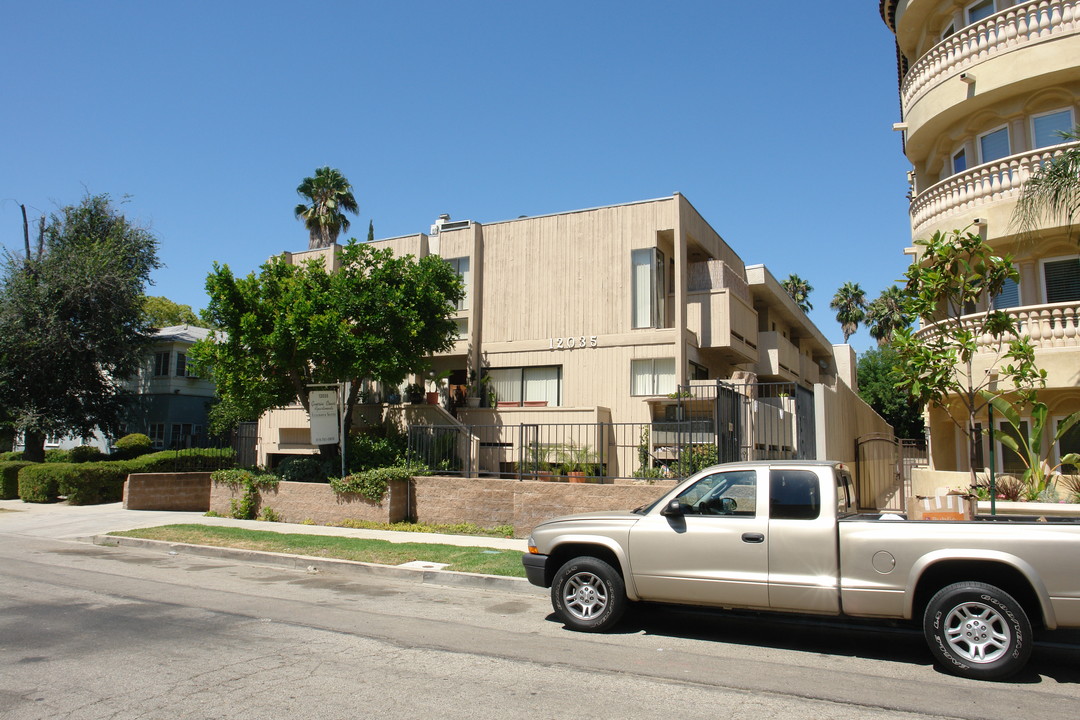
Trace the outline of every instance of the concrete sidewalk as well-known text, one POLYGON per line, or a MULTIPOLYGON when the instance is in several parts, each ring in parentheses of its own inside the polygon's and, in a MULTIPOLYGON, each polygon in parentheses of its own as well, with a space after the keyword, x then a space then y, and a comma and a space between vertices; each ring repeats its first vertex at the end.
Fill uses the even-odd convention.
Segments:
POLYGON ((357 529, 212 517, 196 512, 125 510, 120 503, 84 506, 72 506, 61 503, 53 504, 24 503, 20 500, 0 500, 0 533, 69 540, 88 539, 111 532, 173 524, 196 524, 238 527, 273 532, 375 539, 404 543, 426 543, 490 548, 526 552, 526 540, 486 537, 357 529))
POLYGON ((522 578, 447 571, 438 563, 419 560, 399 566, 388 566, 342 560, 210 546, 199 546, 133 538, 121 538, 106 536, 110 532, 174 524, 195 524, 238 527, 272 532, 374 539, 400 543, 426 543, 526 552, 526 540, 500 538, 358 529, 207 517, 201 512, 145 511, 124 510, 121 503, 87 506, 24 503, 20 500, 0 500, 0 535, 92 542, 103 545, 139 548, 171 554, 186 554, 285 567, 311 572, 330 571, 341 574, 380 576, 431 584, 495 589, 508 592, 535 594, 545 592, 522 578))

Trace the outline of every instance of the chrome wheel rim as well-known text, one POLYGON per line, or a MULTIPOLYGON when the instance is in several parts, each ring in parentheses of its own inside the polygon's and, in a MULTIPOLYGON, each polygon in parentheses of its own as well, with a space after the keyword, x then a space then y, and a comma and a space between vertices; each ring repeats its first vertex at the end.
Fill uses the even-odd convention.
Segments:
POLYGON ((1006 618, 996 609, 981 602, 969 602, 954 607, 945 618, 944 633, 950 650, 965 661, 978 664, 984 664, 994 662, 1009 652, 1012 641, 1012 633, 1006 618))
POLYGON ((571 615, 580 620, 592 620, 599 616, 608 607, 608 596, 607 589, 601 578, 590 572, 580 572, 571 576, 564 585, 563 592, 564 606, 571 615))

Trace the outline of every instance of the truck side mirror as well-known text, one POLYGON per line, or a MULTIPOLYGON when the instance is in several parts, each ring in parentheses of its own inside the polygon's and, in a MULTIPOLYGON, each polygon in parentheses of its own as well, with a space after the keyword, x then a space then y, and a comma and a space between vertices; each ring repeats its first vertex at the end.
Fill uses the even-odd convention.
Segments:
POLYGON ((686 511, 686 506, 677 499, 673 499, 661 510, 661 515, 666 516, 684 516, 686 511))

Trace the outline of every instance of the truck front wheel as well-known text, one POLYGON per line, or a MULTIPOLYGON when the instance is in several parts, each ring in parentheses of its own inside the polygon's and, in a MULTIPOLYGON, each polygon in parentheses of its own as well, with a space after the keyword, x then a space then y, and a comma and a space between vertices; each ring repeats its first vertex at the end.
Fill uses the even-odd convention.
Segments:
POLYGON ((1028 661, 1033 643, 1030 621, 1019 602, 998 587, 979 582, 960 582, 945 587, 935 594, 927 606, 923 621, 925 637, 933 654, 950 673, 974 679, 993 680, 1003 679, 1020 671, 1028 661))
POLYGON ((588 632, 599 632, 608 630, 616 624, 624 613, 627 603, 624 581, 619 573, 607 563, 597 558, 585 556, 572 559, 561 567, 555 576, 551 592, 552 605, 559 618, 571 629, 588 632))

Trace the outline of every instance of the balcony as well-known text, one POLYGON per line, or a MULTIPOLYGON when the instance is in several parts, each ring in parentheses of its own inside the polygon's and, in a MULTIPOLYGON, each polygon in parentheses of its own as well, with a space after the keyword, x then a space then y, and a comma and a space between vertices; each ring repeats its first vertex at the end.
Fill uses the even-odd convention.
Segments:
POLYGON ((789 381, 797 379, 801 368, 801 358, 798 348, 779 332, 759 332, 759 355, 758 374, 761 379, 778 379, 789 381))
POLYGON ((977 166, 947 178, 923 191, 913 199, 910 209, 913 236, 920 236, 930 227, 939 223, 947 217, 954 214, 973 211, 981 206, 1005 200, 1015 200, 1019 195, 1022 183, 1028 179, 1037 167, 1062 153, 1066 148, 1076 146, 1077 142, 1010 156, 977 166))
POLYGON ((1080 32, 1080 0, 1042 0, 1038 2, 1022 3, 990 16, 979 22, 964 28, 945 39, 911 65, 902 82, 900 90, 905 115, 912 104, 946 80, 985 60, 1023 47, 1054 40, 1064 35, 1080 32))
POLYGON ((721 261, 712 260, 690 265, 689 272, 690 277, 687 298, 687 329, 695 334, 700 348, 714 351, 723 361, 733 364, 757 361, 757 318, 746 282, 721 261))
MULTIPOLYGON (((1080 301, 1068 302, 1015 308, 1005 311, 1017 320, 1020 332, 1030 337, 1031 343, 1036 350, 1069 347, 1080 347, 1080 301)), ((988 335, 981 335, 976 342, 980 352, 994 353, 998 351, 999 341, 988 335)), ((985 313, 978 313, 960 318, 965 329, 974 329, 985 313)), ((915 336, 920 339, 936 335, 942 329, 939 324, 932 324, 921 329, 915 336)), ((1000 344, 1005 345, 1016 337, 1011 335, 1004 335, 1000 344)))

